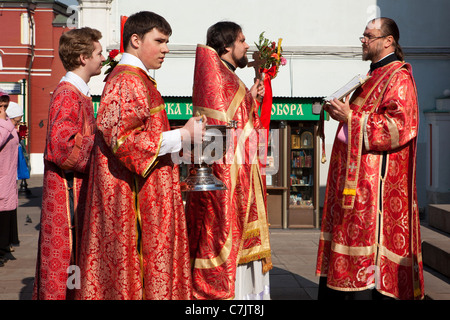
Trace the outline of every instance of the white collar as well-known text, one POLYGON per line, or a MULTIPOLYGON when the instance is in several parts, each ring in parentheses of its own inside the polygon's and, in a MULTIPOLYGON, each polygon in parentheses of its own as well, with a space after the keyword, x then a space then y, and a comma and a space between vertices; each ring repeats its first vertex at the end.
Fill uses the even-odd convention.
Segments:
POLYGON ((71 71, 68 71, 65 76, 63 76, 60 82, 66 81, 70 83, 76 87, 80 92, 89 97, 90 97, 90 91, 89 87, 80 76, 71 71))
POLYGON ((131 54, 127 53, 123 53, 122 57, 118 64, 121 65, 129 65, 140 68, 141 69, 145 72, 146 72, 149 77, 152 78, 149 72, 146 68, 142 61, 137 57, 131 54))

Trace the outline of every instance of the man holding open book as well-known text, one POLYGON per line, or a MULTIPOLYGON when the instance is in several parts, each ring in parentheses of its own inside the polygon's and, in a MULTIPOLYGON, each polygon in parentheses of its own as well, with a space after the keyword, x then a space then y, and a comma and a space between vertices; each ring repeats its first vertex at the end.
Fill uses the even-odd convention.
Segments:
POLYGON ((324 107, 331 117, 340 122, 332 152, 324 206, 316 272, 320 276, 319 299, 383 299, 388 297, 398 299, 420 299, 424 297, 419 217, 416 188, 416 145, 419 123, 417 96, 411 65, 403 61, 403 55, 399 42, 399 31, 395 22, 388 18, 378 18, 369 22, 361 38, 364 60, 372 61, 367 80, 350 96, 343 101, 332 99, 324 107))

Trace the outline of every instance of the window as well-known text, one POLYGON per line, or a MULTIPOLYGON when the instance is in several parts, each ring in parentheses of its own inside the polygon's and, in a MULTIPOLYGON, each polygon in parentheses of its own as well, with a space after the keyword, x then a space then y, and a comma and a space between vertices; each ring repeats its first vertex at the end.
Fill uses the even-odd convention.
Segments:
MULTIPOLYGON (((32 44, 32 40, 35 45, 34 41, 35 37, 34 30, 30 24, 30 21, 28 13, 22 13, 21 16, 21 44, 28 45, 32 44)), ((33 17, 30 19, 34 19, 33 17)))

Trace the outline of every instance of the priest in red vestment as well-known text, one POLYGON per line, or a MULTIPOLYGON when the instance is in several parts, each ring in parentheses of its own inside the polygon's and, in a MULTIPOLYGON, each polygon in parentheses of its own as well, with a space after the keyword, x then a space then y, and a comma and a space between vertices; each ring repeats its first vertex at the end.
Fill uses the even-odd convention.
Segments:
POLYGON ((91 77, 101 73, 102 62, 106 60, 102 54, 102 47, 100 43, 101 33, 94 29, 82 28, 68 31, 61 36, 59 46, 59 55, 67 72, 53 93, 49 109, 46 145, 44 153, 44 173, 42 207, 40 223, 40 231, 36 273, 33 295, 33 299, 56 299, 61 300, 73 298, 76 287, 75 281, 68 281, 68 277, 75 269, 68 270, 69 266, 77 264, 77 256, 85 207, 90 155, 94 141, 95 126, 94 110, 87 83, 91 77))
MULTIPOLYGON (((85 216, 80 258, 81 287, 76 299, 156 299, 191 299, 192 289, 186 221, 179 183, 179 167, 172 162, 171 153, 181 151, 181 138, 194 135, 194 125, 201 117, 191 118, 182 129, 170 130, 164 102, 148 69, 160 69, 168 50, 167 44, 172 29, 164 18, 152 12, 142 11, 130 16, 124 25, 123 40, 125 51, 119 63, 107 77, 97 117, 98 129, 92 154, 88 201, 89 213, 85 216)), ((197 139, 201 137, 202 131, 196 131, 197 139)))
POLYGON ((388 18, 378 18, 369 22, 362 37, 363 59, 372 61, 369 79, 344 103, 335 99, 325 109, 332 117, 340 122, 332 151, 323 215, 316 273, 321 276, 319 288, 319 298, 343 299, 422 299, 424 295, 423 268, 421 251, 420 228, 416 188, 416 147, 419 124, 417 94, 411 66, 402 61, 403 56, 399 42, 399 31, 395 22, 388 18))
POLYGON ((244 68, 247 64, 246 53, 248 49, 241 27, 232 22, 219 22, 208 30, 207 45, 197 45, 194 79, 193 98, 193 115, 206 115, 209 124, 226 125, 233 120, 237 122, 233 147, 229 150, 222 164, 216 163, 212 164, 213 173, 227 186, 227 190, 219 191, 189 192, 187 196, 186 211, 188 220, 193 279, 193 294, 195 299, 261 299, 270 297, 268 273, 272 266, 265 197, 265 185, 262 180, 259 156, 255 147, 260 140, 258 131, 261 127, 255 97, 262 94, 264 90, 258 81, 249 91, 234 71, 237 67, 244 68))

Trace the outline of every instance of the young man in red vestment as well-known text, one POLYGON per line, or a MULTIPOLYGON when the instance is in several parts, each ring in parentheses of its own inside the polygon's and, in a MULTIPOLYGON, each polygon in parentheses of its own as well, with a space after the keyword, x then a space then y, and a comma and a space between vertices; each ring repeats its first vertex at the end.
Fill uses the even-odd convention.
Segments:
POLYGON ((207 35, 207 45, 197 45, 193 95, 193 113, 207 116, 208 124, 225 125, 236 120, 237 126, 234 148, 230 149, 223 164, 216 163, 212 164, 213 173, 227 186, 227 190, 219 191, 191 192, 187 195, 186 211, 189 223, 190 246, 193 271, 193 295, 197 299, 270 299, 269 278, 268 271, 272 268, 265 197, 265 185, 262 179, 258 153, 251 149, 252 142, 260 142, 258 129, 262 128, 257 111, 256 97, 264 94, 264 86, 258 79, 249 91, 234 71, 247 65, 247 51, 249 47, 246 42, 240 26, 232 22, 219 22, 209 28, 207 35))
POLYGON ((59 46, 59 56, 67 72, 53 93, 49 109, 47 136, 44 158, 44 174, 42 208, 40 224, 40 233, 36 275, 33 295, 33 299, 69 299, 73 297, 75 286, 67 279, 70 273, 69 266, 76 264, 83 218, 85 210, 86 193, 88 184, 89 159, 94 141, 95 123, 93 106, 89 91, 88 83, 91 77, 101 73, 102 62, 106 60, 102 54, 102 47, 100 43, 101 33, 95 29, 87 28, 69 30, 61 36, 59 46))
POLYGON ((76 297, 80 299, 191 299, 192 288, 186 220, 179 182, 179 167, 173 163, 171 154, 181 150, 181 140, 188 137, 201 141, 205 126, 205 121, 194 131, 195 123, 202 117, 192 117, 182 129, 170 130, 164 102, 148 69, 160 69, 168 50, 167 45, 172 29, 164 18, 152 12, 142 11, 130 16, 124 25, 123 33, 124 53, 119 64, 108 74, 97 117, 97 132, 91 160, 91 174, 88 203, 91 212, 85 216, 80 258, 81 288, 76 297))
POLYGON ((399 31, 395 22, 388 18, 378 18, 369 22, 361 38, 364 60, 371 60, 370 77, 345 103, 335 99, 325 108, 332 118, 340 122, 338 130, 348 131, 336 136, 332 152, 325 199, 316 273, 321 276, 319 287, 319 299, 420 299, 424 298, 423 266, 421 252, 420 229, 416 189, 416 142, 418 133, 419 119, 416 89, 411 66, 403 61, 403 55, 399 42, 399 31))

